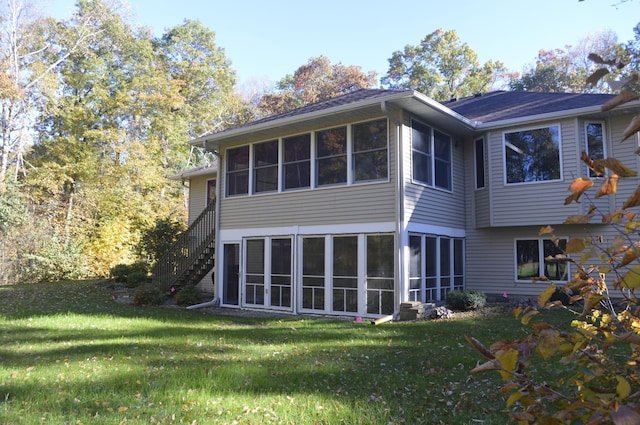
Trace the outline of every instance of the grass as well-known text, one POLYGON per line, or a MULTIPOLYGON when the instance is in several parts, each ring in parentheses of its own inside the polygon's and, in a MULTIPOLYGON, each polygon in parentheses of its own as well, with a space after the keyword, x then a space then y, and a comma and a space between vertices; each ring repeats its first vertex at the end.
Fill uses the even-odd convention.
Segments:
POLYGON ((257 318, 207 314, 200 311, 172 308, 135 307, 114 302, 109 292, 94 282, 67 282, 63 283, 0 287, 0 424, 287 424, 507 424, 508 419, 497 373, 470 377, 469 372, 480 358, 463 338, 469 334, 488 344, 501 338, 522 336, 527 331, 509 314, 453 320, 389 323, 381 325, 315 318, 257 318))

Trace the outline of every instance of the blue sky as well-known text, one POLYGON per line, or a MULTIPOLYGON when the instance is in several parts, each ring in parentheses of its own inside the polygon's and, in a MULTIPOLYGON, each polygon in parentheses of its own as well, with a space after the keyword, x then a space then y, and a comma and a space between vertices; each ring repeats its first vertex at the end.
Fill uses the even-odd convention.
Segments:
MULTIPOLYGON (((360 66, 363 71, 377 71, 379 79, 388 71, 388 60, 394 51, 401 50, 408 44, 417 45, 426 36, 438 28, 456 31, 461 41, 467 43, 478 55, 480 61, 501 60, 510 70, 521 71, 525 65, 534 63, 540 49, 553 49, 575 44, 587 34, 603 30, 614 30, 622 43, 633 39, 633 27, 640 22, 640 0, 633 0, 620 4, 620 0, 472 0, 411 0, 407 1, 371 0, 325 0, 316 2, 300 0, 181 0, 177 1, 155 0, 129 0, 133 22, 152 28, 156 36, 187 19, 197 19, 215 32, 217 45, 223 48, 241 84, 254 80, 275 82, 307 62, 309 58, 325 54, 333 63, 360 66)), ((74 0, 48 0, 44 7, 45 12, 59 18, 67 18, 72 14, 74 0)))

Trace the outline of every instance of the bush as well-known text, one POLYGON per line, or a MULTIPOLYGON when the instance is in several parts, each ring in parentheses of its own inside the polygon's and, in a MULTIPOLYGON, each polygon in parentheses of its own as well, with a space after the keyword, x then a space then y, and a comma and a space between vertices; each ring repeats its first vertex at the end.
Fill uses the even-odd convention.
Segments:
POLYGON ((482 292, 470 290, 465 290, 463 291, 450 291, 447 295, 446 304, 450 309, 458 311, 466 311, 479 309, 485 306, 486 302, 486 295, 482 292))
POLYGON ((127 283, 127 286, 134 287, 140 283, 146 281, 148 276, 148 265, 144 262, 138 262, 131 264, 119 264, 111 268, 110 273, 112 279, 119 283, 127 283))
POLYGON ((192 285, 183 288, 178 291, 175 296, 176 304, 180 306, 186 306, 198 304, 203 302, 204 298, 202 293, 199 289, 192 285))
POLYGON ((157 305, 161 304, 164 300, 164 294, 158 286, 148 283, 137 287, 133 294, 133 298, 134 304, 139 306, 144 305, 157 305))

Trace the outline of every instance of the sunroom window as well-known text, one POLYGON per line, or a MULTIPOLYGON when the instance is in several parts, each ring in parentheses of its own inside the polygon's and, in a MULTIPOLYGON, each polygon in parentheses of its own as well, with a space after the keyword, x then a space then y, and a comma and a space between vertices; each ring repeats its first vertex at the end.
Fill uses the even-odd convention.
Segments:
POLYGON ((311 163, 311 135, 309 133, 300 135, 289 137, 283 139, 283 177, 285 190, 291 189, 306 188, 310 187, 311 163))
POLYGON ((504 133, 505 171, 505 180, 507 184, 549 181, 561 179, 561 158, 560 154, 561 146, 559 125, 523 130, 514 132, 504 133))
POLYGON ((229 196, 248 194, 249 186, 249 146, 244 146, 227 150, 227 155, 226 192, 228 197, 229 196))
POLYGON ((254 153, 254 182, 253 191, 256 193, 278 191, 278 140, 264 142, 253 145, 254 153))
POLYGON ((388 156, 387 119, 374 121, 352 125, 353 143, 353 150, 354 178, 355 182, 385 179, 388 177, 388 156))
POLYGON ((316 132, 316 160, 317 186, 340 184, 347 183, 347 131, 346 127, 340 127, 316 132))

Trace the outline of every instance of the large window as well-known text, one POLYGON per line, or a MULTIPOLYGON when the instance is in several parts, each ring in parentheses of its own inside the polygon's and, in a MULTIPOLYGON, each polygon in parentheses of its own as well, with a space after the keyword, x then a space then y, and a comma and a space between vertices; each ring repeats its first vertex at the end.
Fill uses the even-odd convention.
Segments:
POLYGON ((561 148, 559 126, 547 127, 504 133, 505 170, 505 180, 507 184, 548 181, 561 179, 561 159, 560 152, 561 148))
POLYGON ((311 174, 311 135, 307 133, 283 139, 283 172, 284 190, 310 187, 311 182, 310 178, 311 174))
POLYGON ((352 125, 353 139, 353 159, 354 181, 368 181, 388 178, 388 152, 387 119, 352 125))
POLYGON ((464 286, 464 239, 444 236, 426 235, 416 235, 409 236, 410 260, 409 274, 410 278, 409 299, 412 301, 431 302, 445 300, 448 292, 452 290, 462 290, 464 286))
POLYGON ((228 196, 248 194, 249 186, 249 145, 231 149, 227 151, 226 183, 227 195, 228 196))
POLYGON ((316 182, 318 186, 342 184, 347 182, 347 136, 346 127, 340 127, 316 132, 316 167, 317 177, 316 182))
POLYGON ((280 239, 271 239, 271 271, 270 278, 271 306, 284 307, 291 307, 292 285, 292 279, 291 238, 284 238, 280 239))
POLYGON ((265 293, 265 273, 264 269, 265 263, 264 259, 265 255, 265 243, 263 239, 258 239, 254 240, 247 240, 246 245, 246 262, 245 285, 245 304, 256 305, 264 305, 265 301, 264 297, 265 293))
POLYGON ((551 239, 523 239, 515 241, 516 269, 516 280, 527 280, 544 276, 551 280, 560 281, 568 281, 568 263, 564 261, 565 257, 566 243, 566 239, 559 239, 557 245, 551 239))
POLYGON ((448 190, 452 190, 452 164, 451 141, 450 136, 421 123, 416 121, 412 121, 412 151, 413 181, 435 187, 448 190))
MULTIPOLYGON (((227 150, 226 163, 226 196, 245 195, 313 188, 385 180, 389 178, 389 157, 388 124, 387 118, 363 122, 286 137, 277 140, 265 141, 227 150)), ((448 136, 443 135, 436 140, 437 160, 437 176, 433 177, 438 185, 450 186, 450 149, 448 136)))
POLYGON ((254 178, 253 189, 254 193, 278 191, 278 140, 264 142, 253 145, 254 155, 253 167, 254 169, 254 178))
MULTIPOLYGON (((585 124, 586 152, 591 159, 605 159, 605 143, 603 127, 603 123, 599 122, 589 122, 585 124)), ((595 177, 596 175, 592 170, 588 170, 591 177, 595 177)))

